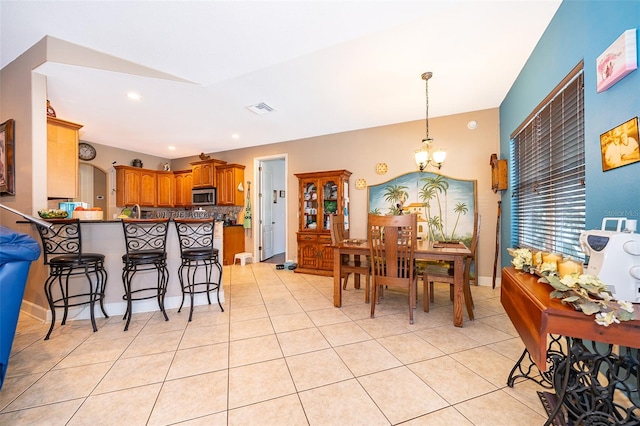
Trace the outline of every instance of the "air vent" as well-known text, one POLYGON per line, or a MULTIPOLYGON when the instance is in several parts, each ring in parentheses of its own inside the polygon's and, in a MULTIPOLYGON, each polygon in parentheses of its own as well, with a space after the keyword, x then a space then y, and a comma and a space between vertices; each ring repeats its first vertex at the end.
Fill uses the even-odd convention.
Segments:
POLYGON ((276 109, 267 104, 263 102, 260 103, 255 105, 248 106, 247 108, 253 112, 259 115, 261 115, 275 111, 276 111, 276 109))

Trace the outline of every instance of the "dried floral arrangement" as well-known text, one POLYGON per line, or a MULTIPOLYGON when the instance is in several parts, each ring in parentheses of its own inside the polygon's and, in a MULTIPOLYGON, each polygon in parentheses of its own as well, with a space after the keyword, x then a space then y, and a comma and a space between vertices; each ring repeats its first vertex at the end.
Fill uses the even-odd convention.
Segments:
POLYGON ((519 248, 521 249, 508 249, 509 254, 513 257, 511 263, 516 269, 531 273, 535 273, 540 276, 538 281, 551 285, 554 289, 550 294, 551 298, 560 298, 563 304, 570 304, 574 309, 582 311, 586 315, 595 315, 595 322, 600 325, 607 326, 611 324, 634 319, 634 308, 632 303, 620 300, 615 300, 603 282, 597 277, 592 275, 575 273, 563 275, 561 278, 558 274, 556 264, 542 263, 540 258, 536 258, 540 253, 533 254, 529 249, 519 248), (536 270, 533 265, 540 265, 536 270))

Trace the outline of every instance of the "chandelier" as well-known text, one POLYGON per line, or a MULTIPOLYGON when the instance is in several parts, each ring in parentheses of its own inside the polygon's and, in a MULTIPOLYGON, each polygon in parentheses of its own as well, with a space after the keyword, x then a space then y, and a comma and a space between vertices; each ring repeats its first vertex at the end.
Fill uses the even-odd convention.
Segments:
POLYGON ((422 147, 414 152, 416 164, 419 166, 420 171, 424 171, 429 164, 440 169, 446 157, 446 151, 439 149, 431 153, 433 143, 433 139, 429 135, 429 108, 428 85, 428 80, 432 77, 433 73, 431 72, 424 72, 421 76, 424 81, 425 79, 426 109, 426 133, 425 137, 422 141, 422 147))

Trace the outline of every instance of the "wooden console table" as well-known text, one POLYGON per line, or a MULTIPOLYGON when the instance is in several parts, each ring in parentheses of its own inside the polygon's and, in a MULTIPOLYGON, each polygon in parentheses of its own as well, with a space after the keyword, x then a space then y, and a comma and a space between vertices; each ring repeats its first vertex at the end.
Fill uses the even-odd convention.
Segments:
MULTIPOLYGON (((501 303, 527 348, 512 370, 507 382, 509 386, 513 386, 516 378, 522 377, 533 380, 546 387, 554 389, 556 393, 538 392, 550 418, 544 425, 587 424, 640 425, 638 350, 629 348, 640 348, 640 320, 628 321, 606 327, 596 324, 594 318, 561 303, 559 299, 550 299, 551 285, 538 282, 538 277, 509 267, 502 270, 501 303), (539 377, 531 373, 531 366, 526 372, 521 364, 527 354, 541 373, 539 377), (624 404, 614 401, 614 392, 617 397, 623 394, 624 404), (614 345, 619 345, 622 350, 616 351, 614 345), (551 335, 550 344, 547 338, 551 335)), ((635 318, 640 318, 640 306, 635 305, 635 318)))

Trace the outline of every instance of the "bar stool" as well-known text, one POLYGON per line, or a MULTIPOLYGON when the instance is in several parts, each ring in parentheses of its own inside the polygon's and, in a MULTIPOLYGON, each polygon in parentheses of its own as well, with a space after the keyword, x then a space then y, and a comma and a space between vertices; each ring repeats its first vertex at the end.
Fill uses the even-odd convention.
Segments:
POLYGON ((125 292, 123 299, 128 303, 123 319, 127 321, 124 330, 128 330, 132 314, 132 302, 135 301, 156 298, 160 309, 166 321, 169 321, 164 306, 164 302, 169 276, 169 272, 167 268, 166 241, 169 218, 161 219, 122 219, 126 253, 122 256, 123 264, 122 278, 125 292), (134 276, 140 272, 148 272, 154 270, 157 274, 156 284, 152 286, 148 284, 134 289, 132 284, 134 276))
POLYGON ((180 312, 184 303, 186 294, 190 295, 190 308, 189 321, 192 321, 195 294, 206 293, 209 305, 211 303, 210 292, 215 290, 220 309, 224 312, 219 296, 219 292, 222 281, 222 266, 219 261, 219 250, 213 247, 214 229, 215 220, 211 219, 174 219, 180 245, 181 255, 181 264, 178 270, 179 278, 182 289, 182 301, 178 312, 180 312), (212 282, 212 274, 214 265, 219 273, 217 282, 212 282), (199 268, 205 273, 196 278, 196 274, 199 268), (182 273, 186 273, 186 283, 182 273))
POLYGON ((44 284, 44 290, 51 312, 52 318, 49 330, 44 340, 48 340, 54 328, 56 316, 56 308, 64 308, 61 325, 65 325, 69 308, 86 304, 90 306, 90 315, 93 331, 97 331, 94 312, 95 303, 99 302, 100 308, 105 317, 109 318, 105 310, 104 301, 107 273, 104 267, 105 255, 94 253, 83 253, 82 246, 81 228, 79 219, 53 219, 48 221, 53 225, 50 229, 39 225, 37 227, 42 241, 44 264, 49 267, 49 275, 44 284), (70 279, 85 277, 87 286, 83 289, 83 284, 75 284, 80 281, 70 279))

